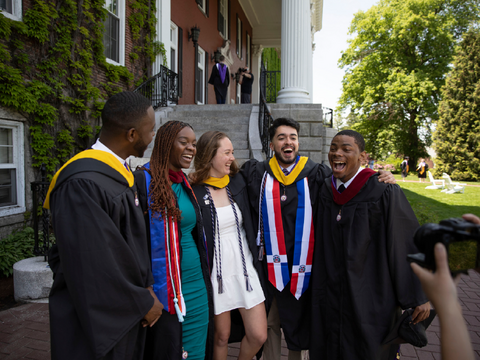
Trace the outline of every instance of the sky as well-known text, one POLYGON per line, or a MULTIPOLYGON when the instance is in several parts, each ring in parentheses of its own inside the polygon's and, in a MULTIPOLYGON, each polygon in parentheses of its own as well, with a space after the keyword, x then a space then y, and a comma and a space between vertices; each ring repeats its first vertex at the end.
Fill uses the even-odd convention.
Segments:
POLYGON ((314 41, 316 45, 313 57, 313 103, 320 103, 325 107, 335 109, 342 91, 341 83, 344 74, 344 70, 340 69, 337 64, 341 56, 341 52, 347 49, 348 30, 355 13, 361 10, 366 11, 372 6, 379 2, 376 0, 324 0, 323 11, 323 20, 322 29, 314 35, 314 41))

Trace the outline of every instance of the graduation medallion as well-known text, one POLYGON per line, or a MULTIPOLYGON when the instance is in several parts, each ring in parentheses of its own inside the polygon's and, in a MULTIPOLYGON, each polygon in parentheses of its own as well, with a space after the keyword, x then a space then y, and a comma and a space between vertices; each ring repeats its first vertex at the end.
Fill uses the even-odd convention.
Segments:
POLYGON ((187 359, 188 357, 188 352, 184 350, 182 353, 182 359, 187 359))
POLYGON ((281 199, 280 197, 281 201, 286 201, 287 200, 287 196, 285 194, 281 195, 281 199))
POLYGON ((137 194, 137 192, 135 192, 135 206, 138 207, 139 206, 139 202, 137 194))
POLYGON ((337 222, 341 220, 341 211, 340 209, 338 216, 337 214, 336 220, 337 222))
POLYGON ((203 198, 205 205, 209 205, 210 203, 208 196, 208 194, 205 194, 203 198))

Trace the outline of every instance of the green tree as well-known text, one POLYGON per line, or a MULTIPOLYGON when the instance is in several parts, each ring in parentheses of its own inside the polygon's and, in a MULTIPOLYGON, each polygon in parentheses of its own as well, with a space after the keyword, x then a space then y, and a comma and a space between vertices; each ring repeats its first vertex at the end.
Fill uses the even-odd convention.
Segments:
POLYGON ((436 169, 437 173, 445 172, 451 175, 456 180, 480 180, 480 31, 472 30, 467 33, 459 46, 454 62, 454 67, 448 76, 445 85, 442 89, 442 100, 439 106, 439 119, 434 136, 434 146, 437 153, 436 169))
POLYGON ((455 45, 471 24, 479 18, 479 0, 381 0, 368 11, 355 14, 348 33, 355 36, 349 42, 349 46, 339 61, 339 66, 347 70, 343 80, 343 91, 340 101, 340 110, 348 110, 355 115, 352 127, 365 136, 368 151, 374 157, 383 157, 389 152, 409 155, 412 163, 416 163, 417 158, 426 155, 425 147, 431 144, 430 126, 438 117, 437 109, 440 98, 440 90, 443 85, 453 57, 455 45))

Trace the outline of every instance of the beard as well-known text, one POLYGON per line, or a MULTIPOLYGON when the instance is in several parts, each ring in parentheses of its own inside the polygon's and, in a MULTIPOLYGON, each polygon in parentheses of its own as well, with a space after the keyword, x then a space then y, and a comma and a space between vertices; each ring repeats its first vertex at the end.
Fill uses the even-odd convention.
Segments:
POLYGON ((143 157, 144 153, 148 146, 143 139, 139 139, 134 145, 133 148, 135 152, 134 156, 137 157, 143 157))
POLYGON ((298 155, 298 151, 294 151, 294 157, 293 155, 292 159, 286 159, 284 158, 282 153, 280 152, 274 151, 275 156, 279 162, 285 165, 292 165, 296 160, 298 155))

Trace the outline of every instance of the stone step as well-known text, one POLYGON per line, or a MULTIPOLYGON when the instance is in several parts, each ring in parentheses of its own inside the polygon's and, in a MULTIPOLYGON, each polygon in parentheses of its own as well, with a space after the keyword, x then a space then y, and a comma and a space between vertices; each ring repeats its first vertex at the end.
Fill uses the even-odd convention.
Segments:
POLYGON ((251 104, 229 104, 219 105, 211 104, 209 105, 179 105, 172 107, 173 112, 184 111, 192 112, 207 111, 236 111, 251 112, 253 105, 251 104))

